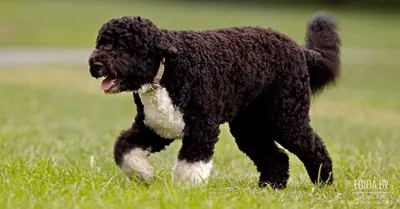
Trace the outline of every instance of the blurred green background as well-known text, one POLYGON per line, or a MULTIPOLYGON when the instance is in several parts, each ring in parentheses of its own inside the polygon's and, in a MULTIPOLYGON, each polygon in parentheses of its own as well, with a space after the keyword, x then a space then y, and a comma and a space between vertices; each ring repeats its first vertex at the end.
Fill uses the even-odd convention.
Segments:
POLYGON ((102 24, 112 18, 127 15, 138 15, 150 19, 160 27, 172 29, 209 29, 223 27, 249 25, 256 25, 274 28, 288 34, 297 40, 302 41, 305 28, 305 21, 316 11, 320 9, 329 10, 340 22, 340 32, 343 38, 344 46, 370 48, 399 48, 400 44, 396 37, 400 37, 399 20, 400 20, 399 7, 392 6, 388 1, 371 0, 373 7, 366 6, 368 1, 361 1, 357 4, 352 1, 347 1, 352 3, 348 5, 344 3, 338 4, 326 4, 330 0, 300 1, 285 1, 278 3, 279 1, 243 1, 238 0, 230 2, 223 0, 214 2, 200 3, 203 1, 172 1, 168 0, 162 1, 140 1, 126 0, 108 1, 104 0, 96 1, 65 1, 61 0, 53 1, 33 0, 27 1, 2 0, 0 4, 0 46, 93 46, 97 31, 102 24))

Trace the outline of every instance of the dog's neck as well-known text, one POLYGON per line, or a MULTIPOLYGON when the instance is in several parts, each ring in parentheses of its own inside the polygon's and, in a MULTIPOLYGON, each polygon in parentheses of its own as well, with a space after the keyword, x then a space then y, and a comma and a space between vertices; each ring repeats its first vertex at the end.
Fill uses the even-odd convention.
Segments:
MULTIPOLYGON (((152 85, 151 85, 153 90, 155 90, 159 88, 160 86, 160 82, 163 76, 165 68, 164 65, 165 67, 166 58, 164 57, 160 60, 161 64, 158 69, 156 75, 153 80, 152 85)), ((172 31, 165 29, 160 29, 161 35, 162 37, 172 44, 174 44, 175 38, 176 40, 175 36, 170 32, 175 32, 177 31, 172 31)))

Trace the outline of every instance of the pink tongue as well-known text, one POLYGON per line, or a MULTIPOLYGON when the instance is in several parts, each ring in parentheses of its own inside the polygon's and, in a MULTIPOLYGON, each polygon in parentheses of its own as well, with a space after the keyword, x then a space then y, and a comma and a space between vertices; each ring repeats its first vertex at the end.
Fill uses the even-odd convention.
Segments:
POLYGON ((103 80, 101 84, 102 89, 105 90, 109 90, 114 83, 115 83, 116 79, 113 79, 107 78, 103 80))

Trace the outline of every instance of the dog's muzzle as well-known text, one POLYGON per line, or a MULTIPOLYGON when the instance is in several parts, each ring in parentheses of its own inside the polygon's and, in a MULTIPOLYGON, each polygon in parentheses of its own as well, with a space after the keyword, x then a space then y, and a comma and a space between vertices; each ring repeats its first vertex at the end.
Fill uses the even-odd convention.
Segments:
POLYGON ((90 65, 90 69, 89 69, 92 76, 98 78, 104 76, 103 74, 102 76, 102 72, 104 69, 104 64, 100 62, 94 62, 90 65))

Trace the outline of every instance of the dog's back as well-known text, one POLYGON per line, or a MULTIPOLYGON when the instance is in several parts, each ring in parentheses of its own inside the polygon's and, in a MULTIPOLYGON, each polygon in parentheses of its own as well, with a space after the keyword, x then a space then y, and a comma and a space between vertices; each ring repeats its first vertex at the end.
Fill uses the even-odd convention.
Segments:
MULTIPOLYGON (((173 80, 167 82, 178 82, 185 85, 190 85, 197 89, 195 92, 203 92, 200 94, 195 94, 191 95, 196 101, 209 104, 205 107, 211 108, 206 112, 216 111, 215 115, 219 115, 221 122, 229 120, 235 116, 238 111, 246 107, 255 98, 269 86, 275 80, 276 74, 283 73, 291 73, 296 74, 296 70, 306 70, 306 68, 291 68, 290 65, 295 65, 306 66, 306 61, 303 55, 302 47, 289 37, 272 29, 268 29, 259 27, 233 27, 231 28, 201 31, 170 31, 175 38, 174 43, 180 53, 176 61, 166 66, 166 70, 175 75, 173 80)), ((178 88, 179 93, 184 88, 178 88)))

